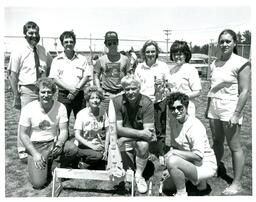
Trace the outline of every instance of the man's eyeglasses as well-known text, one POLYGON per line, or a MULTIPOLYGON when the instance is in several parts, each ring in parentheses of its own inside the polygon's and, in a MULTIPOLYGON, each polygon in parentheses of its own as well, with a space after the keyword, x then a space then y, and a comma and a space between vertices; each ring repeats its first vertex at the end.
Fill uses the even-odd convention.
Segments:
POLYGON ((64 44, 74 44, 74 41, 73 40, 69 40, 67 41, 63 41, 64 44))
POLYGON ((107 46, 110 46, 115 45, 113 46, 117 45, 117 42, 116 41, 112 42, 107 42, 107 46))
POLYGON ((145 53, 149 54, 150 53, 155 53, 157 51, 145 51, 145 53))
POLYGON ((170 107, 171 112, 175 112, 176 110, 176 109, 180 112, 182 112, 184 110, 184 106, 182 105, 181 105, 174 107, 175 106, 170 107))

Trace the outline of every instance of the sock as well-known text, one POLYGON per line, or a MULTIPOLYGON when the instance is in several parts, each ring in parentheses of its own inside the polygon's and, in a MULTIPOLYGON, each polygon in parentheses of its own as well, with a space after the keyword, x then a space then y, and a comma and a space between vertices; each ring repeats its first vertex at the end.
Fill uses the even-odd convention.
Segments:
POLYGON ((177 189, 177 194, 187 194, 186 189, 186 187, 185 187, 181 189, 177 189))
POLYGON ((146 166, 148 158, 147 160, 147 158, 145 159, 141 158, 136 156, 136 171, 135 175, 138 176, 142 176, 142 174, 146 166))

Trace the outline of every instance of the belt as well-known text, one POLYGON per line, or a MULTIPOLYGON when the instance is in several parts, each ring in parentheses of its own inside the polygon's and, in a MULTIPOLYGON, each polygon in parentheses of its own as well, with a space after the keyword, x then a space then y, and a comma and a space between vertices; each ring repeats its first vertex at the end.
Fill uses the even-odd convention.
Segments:
POLYGON ((123 91, 122 90, 122 89, 113 90, 109 90, 103 89, 104 91, 112 94, 117 94, 123 91))

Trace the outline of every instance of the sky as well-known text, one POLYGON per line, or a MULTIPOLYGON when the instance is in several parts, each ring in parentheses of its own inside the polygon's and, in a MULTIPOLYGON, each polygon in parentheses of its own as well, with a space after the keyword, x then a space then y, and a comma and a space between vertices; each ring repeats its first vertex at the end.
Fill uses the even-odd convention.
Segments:
MULTIPOLYGON (((63 31, 69 30, 73 30, 78 38, 87 38, 79 40, 76 45, 77 50, 89 50, 89 46, 94 50, 104 50, 103 40, 105 32, 112 30, 117 32, 120 40, 119 45, 119 50, 128 50, 132 47, 136 50, 140 49, 145 41, 149 39, 158 41, 162 50, 166 52, 167 46, 166 42, 167 36, 163 30, 170 30, 168 37, 169 40, 168 49, 174 40, 185 40, 193 45, 203 45, 211 42, 216 42, 219 33, 226 28, 230 28, 237 32, 242 32, 251 29, 251 17, 252 9, 250 5, 243 4, 227 3, 217 3, 213 4, 197 3, 191 4, 187 3, 171 4, 161 0, 155 1, 138 1, 141 3, 133 4, 136 1, 130 0, 124 4, 119 4, 115 1, 107 3, 100 2, 97 0, 92 3, 85 1, 78 1, 75 0, 64 3, 50 6, 46 3, 38 5, 34 3, 26 4, 14 4, 8 3, 3 7, 4 13, 4 36, 23 36, 22 32, 22 28, 25 23, 30 20, 34 21, 39 25, 41 37, 53 37, 57 40, 46 38, 40 41, 49 50, 63 50, 58 38, 63 31), (141 41, 123 41, 123 39, 136 40, 141 41), (57 47, 53 45, 56 41, 57 47)), ((22 39, 4 37, 4 48, 8 51, 22 39)))

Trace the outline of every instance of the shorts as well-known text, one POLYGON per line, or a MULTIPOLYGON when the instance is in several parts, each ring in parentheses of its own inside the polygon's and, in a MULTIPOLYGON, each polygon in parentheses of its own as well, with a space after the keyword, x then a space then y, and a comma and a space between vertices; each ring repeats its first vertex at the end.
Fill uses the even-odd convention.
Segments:
MULTIPOLYGON (((229 100, 225 100, 217 98, 211 98, 210 106, 209 109, 208 114, 208 118, 214 119, 218 119, 222 121, 228 122, 232 116, 235 111, 237 105, 237 101, 229 100)), ((241 114, 238 122, 240 126, 242 123, 243 117, 241 114)))
POLYGON ((210 156, 208 157, 204 157, 202 165, 198 166, 196 164, 197 176, 197 180, 196 182, 191 180, 194 185, 197 185, 200 181, 205 180, 214 176, 217 170, 217 166, 216 157, 214 156, 210 156))

